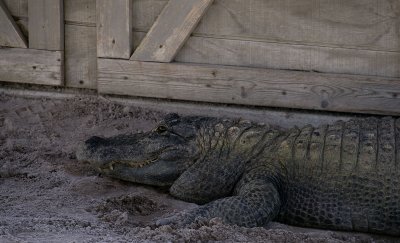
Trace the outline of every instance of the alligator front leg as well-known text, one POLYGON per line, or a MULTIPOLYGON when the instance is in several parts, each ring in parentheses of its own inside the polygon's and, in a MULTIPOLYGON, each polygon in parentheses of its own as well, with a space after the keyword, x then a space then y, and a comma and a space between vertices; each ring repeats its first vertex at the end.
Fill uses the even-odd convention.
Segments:
POLYGON ((197 208, 169 218, 162 219, 157 222, 158 225, 172 224, 178 227, 186 226, 195 222, 200 223, 203 221, 207 221, 213 218, 220 218, 224 223, 231 224, 235 224, 240 226, 251 227, 266 225, 270 221, 278 215, 280 209, 281 203, 280 197, 276 187, 271 183, 264 179, 259 179, 244 183, 243 180, 237 184, 239 185, 235 190, 235 195, 230 197, 222 198, 201 206, 197 208))

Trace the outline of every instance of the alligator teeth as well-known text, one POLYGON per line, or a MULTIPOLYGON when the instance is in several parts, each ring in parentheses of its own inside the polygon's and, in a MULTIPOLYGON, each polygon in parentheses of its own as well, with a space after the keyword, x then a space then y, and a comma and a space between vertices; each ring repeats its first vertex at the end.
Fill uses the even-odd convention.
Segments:
POLYGON ((157 162, 157 158, 153 158, 155 159, 150 159, 139 162, 141 163, 137 162, 115 162, 112 164, 119 163, 124 164, 133 168, 142 168, 147 165, 154 163, 156 160, 157 162))
POLYGON ((112 172, 114 169, 113 164, 110 164, 109 167, 109 168, 112 172))

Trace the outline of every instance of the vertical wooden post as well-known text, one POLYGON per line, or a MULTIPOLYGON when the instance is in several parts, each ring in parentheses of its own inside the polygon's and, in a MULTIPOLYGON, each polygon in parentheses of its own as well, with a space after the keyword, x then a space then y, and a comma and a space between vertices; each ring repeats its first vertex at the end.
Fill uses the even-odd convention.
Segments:
POLYGON ((16 47, 27 48, 27 43, 26 39, 17 25, 9 12, 7 8, 2 0, 0 0, 0 46, 16 47))
POLYGON ((133 50, 132 29, 132 20, 131 16, 132 6, 132 0, 96 0, 97 24, 97 52, 98 57, 129 59, 133 50))
POLYGON ((63 0, 28 0, 29 33, 29 47, 34 49, 55 50, 64 50, 64 21, 63 4, 63 0))

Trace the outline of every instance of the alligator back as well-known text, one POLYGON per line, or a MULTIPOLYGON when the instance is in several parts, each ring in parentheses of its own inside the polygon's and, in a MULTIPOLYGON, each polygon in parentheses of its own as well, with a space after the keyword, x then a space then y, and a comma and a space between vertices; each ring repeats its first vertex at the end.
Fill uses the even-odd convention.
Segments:
POLYGON ((381 119, 372 118, 342 122, 338 122, 332 125, 316 127, 308 126, 301 129, 292 129, 277 145, 275 151, 270 158, 284 165, 287 177, 286 188, 287 203, 280 212, 280 221, 297 225, 314 227, 400 235, 400 119, 396 120, 388 117, 381 119))

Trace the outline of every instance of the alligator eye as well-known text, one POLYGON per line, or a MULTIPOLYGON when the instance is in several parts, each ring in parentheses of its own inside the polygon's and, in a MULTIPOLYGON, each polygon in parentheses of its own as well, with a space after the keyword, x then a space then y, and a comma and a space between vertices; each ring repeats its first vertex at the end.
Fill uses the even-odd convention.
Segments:
POLYGON ((161 125, 156 128, 156 132, 160 134, 165 133, 168 129, 165 125, 161 125))

